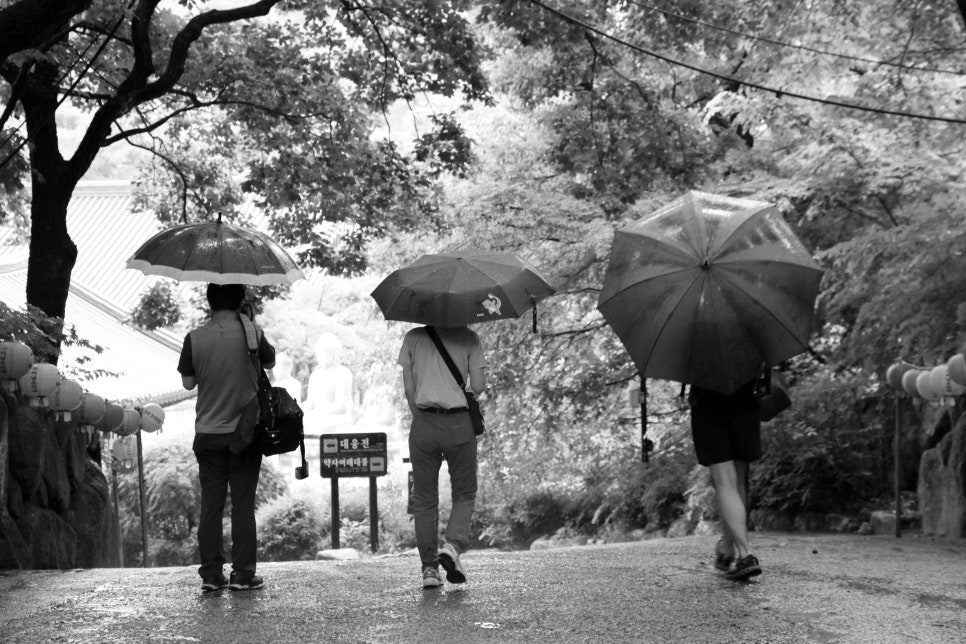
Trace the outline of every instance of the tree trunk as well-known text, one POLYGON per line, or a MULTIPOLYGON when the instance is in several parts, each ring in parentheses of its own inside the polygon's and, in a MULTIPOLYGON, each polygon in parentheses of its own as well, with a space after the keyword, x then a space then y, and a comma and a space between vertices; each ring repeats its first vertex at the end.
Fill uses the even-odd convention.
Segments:
MULTIPOLYGON (((66 221, 67 207, 79 177, 76 171, 66 164, 59 150, 56 120, 58 70, 54 64, 38 63, 30 75, 22 100, 30 145, 31 187, 31 229, 26 294, 27 303, 36 306, 49 316, 64 318, 72 271, 77 257, 77 248, 68 234, 66 221)), ((51 330, 59 334, 62 324, 51 330)))

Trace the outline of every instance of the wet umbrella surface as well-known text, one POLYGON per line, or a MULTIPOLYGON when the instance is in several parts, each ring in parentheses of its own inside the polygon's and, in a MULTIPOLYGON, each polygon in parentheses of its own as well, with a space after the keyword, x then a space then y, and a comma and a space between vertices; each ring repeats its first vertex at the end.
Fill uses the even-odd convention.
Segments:
POLYGON ((764 365, 773 366, 806 350, 822 271, 772 204, 692 191, 648 216, 616 232, 598 308, 625 346, 643 376, 683 382, 728 394, 755 377, 764 365))

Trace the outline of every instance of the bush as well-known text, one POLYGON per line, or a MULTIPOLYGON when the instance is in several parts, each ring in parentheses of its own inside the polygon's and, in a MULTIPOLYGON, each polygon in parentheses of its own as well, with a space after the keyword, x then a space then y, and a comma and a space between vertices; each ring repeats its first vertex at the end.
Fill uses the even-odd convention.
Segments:
POLYGON ((836 380, 819 376, 794 388, 795 401, 792 407, 763 428, 763 458, 751 467, 751 486, 752 506, 793 515, 808 511, 850 514, 887 492, 887 479, 881 465, 888 459, 889 446, 881 432, 882 424, 888 421, 888 411, 866 395, 860 381, 836 380))
POLYGON ((305 499, 284 496, 271 501, 259 509, 257 514, 258 536, 258 558, 263 561, 289 561, 312 560, 319 549, 323 547, 324 538, 328 533, 327 518, 319 504, 314 505, 305 499))

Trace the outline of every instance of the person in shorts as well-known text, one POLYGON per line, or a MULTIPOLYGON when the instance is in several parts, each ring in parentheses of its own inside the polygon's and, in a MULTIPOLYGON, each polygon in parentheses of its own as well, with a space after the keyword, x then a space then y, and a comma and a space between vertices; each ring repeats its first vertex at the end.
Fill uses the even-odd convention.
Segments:
POLYGON ((691 425, 694 448, 699 463, 709 468, 715 490, 716 500, 724 534, 717 544, 715 566, 730 579, 744 580, 762 573, 758 559, 751 553, 747 527, 748 481, 749 464, 761 458, 761 436, 757 390, 759 383, 757 378, 728 395, 692 386, 688 398, 691 411, 691 425))

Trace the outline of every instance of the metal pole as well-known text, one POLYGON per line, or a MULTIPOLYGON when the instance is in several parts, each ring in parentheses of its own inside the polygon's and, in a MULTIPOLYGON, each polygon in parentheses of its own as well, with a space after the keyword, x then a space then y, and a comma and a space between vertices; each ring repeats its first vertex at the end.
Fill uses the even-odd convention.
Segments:
POLYGON ((639 399, 641 411, 641 454, 642 462, 646 463, 649 462, 649 450, 647 444, 647 439, 646 435, 647 429, 647 389, 645 376, 641 373, 641 386, 639 394, 639 399))
MULTIPOLYGON (((119 499, 116 467, 116 459, 111 455, 110 467, 112 482, 112 491, 115 525, 119 527, 119 499)), ((117 542, 118 560, 122 569, 124 566, 124 555, 123 540, 118 529, 117 534, 117 542)))
POLYGON ((139 482, 141 531, 142 535, 142 548, 143 556, 142 567, 148 567, 148 557, 147 516, 146 510, 145 489, 142 440, 140 431, 136 432, 137 440, 137 447, 139 482))
POLYGON ((901 431, 900 394, 896 392, 894 402, 895 429, 894 474, 896 520, 895 529, 895 537, 901 538, 901 495, 900 490, 901 486, 900 481, 901 459, 901 431))
POLYGON ((377 479, 374 475, 369 477, 370 483, 370 544, 372 553, 376 553, 379 547, 378 528, 377 490, 377 479))
POLYGON ((338 477, 331 477, 331 536, 333 549, 340 549, 339 493, 338 477))

